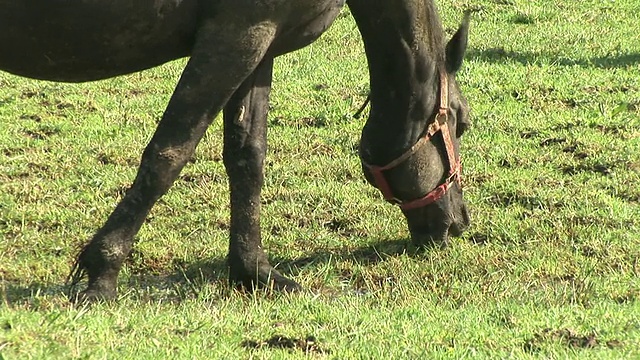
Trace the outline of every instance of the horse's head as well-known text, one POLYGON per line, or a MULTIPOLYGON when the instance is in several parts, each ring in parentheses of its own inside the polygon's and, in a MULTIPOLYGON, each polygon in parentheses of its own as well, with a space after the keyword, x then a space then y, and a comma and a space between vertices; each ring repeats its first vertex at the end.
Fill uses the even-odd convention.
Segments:
MULTIPOLYGON (((455 78, 456 72, 460 69, 467 43, 468 25, 468 15, 465 20, 445 48, 440 46, 442 54, 432 54, 434 48, 439 48, 437 44, 424 51, 407 46, 397 60, 386 62, 394 67, 405 63, 408 69, 394 69, 396 76, 408 76, 410 80, 398 81, 385 84, 379 81, 374 85, 374 78, 392 81, 390 76, 376 76, 377 66, 370 67, 372 72, 371 113, 362 135, 360 153, 366 179, 382 192, 386 200, 398 205, 406 217, 413 241, 418 245, 445 244, 449 235, 460 236, 470 221, 462 193, 459 139, 469 126, 468 107, 455 78), (390 117, 389 108, 396 111, 395 119, 390 117), (407 90, 397 86, 400 84, 408 85, 407 90)), ((368 51, 370 61, 373 52, 368 51)), ((434 39, 434 31, 429 36, 434 39)))

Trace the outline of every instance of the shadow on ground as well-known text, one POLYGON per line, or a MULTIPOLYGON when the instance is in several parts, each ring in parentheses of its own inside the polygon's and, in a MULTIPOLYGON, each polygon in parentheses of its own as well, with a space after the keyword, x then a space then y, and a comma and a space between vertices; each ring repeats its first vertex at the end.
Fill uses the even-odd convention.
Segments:
POLYGON ((475 60, 491 63, 516 62, 526 65, 530 65, 542 62, 546 62, 564 66, 573 66, 592 67, 605 69, 620 68, 640 64, 640 53, 633 53, 616 56, 599 57, 576 59, 569 58, 562 54, 558 53, 534 52, 525 51, 519 52, 506 50, 500 47, 485 49, 470 49, 465 56, 467 60, 475 60))
MULTIPOLYGON (((173 264, 173 270, 168 270, 166 274, 150 274, 139 271, 129 276, 121 276, 119 291, 120 297, 130 296, 139 301, 152 301, 156 300, 171 301, 180 301, 198 295, 204 284, 218 284, 215 288, 221 289, 221 295, 228 294, 232 289, 228 283, 228 270, 225 256, 188 263, 181 263, 173 264)), ((430 250, 415 248, 408 239, 384 239, 359 247, 340 247, 318 250, 302 257, 294 258, 271 257, 270 262, 277 265, 277 269, 287 276, 295 278, 302 268, 317 267, 330 262, 343 261, 349 260, 364 265, 374 265, 395 256, 406 254, 413 256, 430 250)), ((62 284, 36 282, 25 284, 12 281, 3 281, 0 285, 0 299, 8 305, 20 305, 38 307, 38 299, 55 298, 59 299, 68 297, 70 288, 62 284)), ((80 284, 77 289, 81 289, 87 284, 80 284)))
MULTIPOLYGON (((429 249, 421 250, 412 245, 409 239, 388 239, 375 241, 367 245, 358 247, 340 247, 317 250, 304 256, 296 258, 270 257, 270 262, 286 276, 295 278, 303 267, 318 267, 331 262, 350 260, 363 265, 374 265, 391 257, 403 254, 416 255, 429 249)), ((171 276, 175 281, 198 283, 205 282, 210 283, 227 282, 228 276, 228 270, 225 258, 216 258, 184 264, 176 273, 171 276)))

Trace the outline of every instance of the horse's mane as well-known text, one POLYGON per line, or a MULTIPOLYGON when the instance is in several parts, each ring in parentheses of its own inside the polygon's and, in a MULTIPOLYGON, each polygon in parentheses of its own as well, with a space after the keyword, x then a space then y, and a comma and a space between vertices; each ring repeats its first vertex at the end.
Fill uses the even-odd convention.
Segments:
POLYGON ((431 53, 438 67, 444 66, 445 62, 445 41, 443 28, 437 7, 434 0, 422 0, 425 2, 426 12, 426 20, 428 28, 428 43, 431 49, 431 53))

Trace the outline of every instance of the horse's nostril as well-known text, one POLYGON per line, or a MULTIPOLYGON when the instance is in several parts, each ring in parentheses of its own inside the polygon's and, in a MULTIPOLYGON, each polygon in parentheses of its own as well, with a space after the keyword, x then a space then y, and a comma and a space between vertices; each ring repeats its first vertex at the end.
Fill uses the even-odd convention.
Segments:
POLYGON ((449 235, 454 237, 458 237, 462 235, 465 230, 467 229, 470 223, 470 218, 465 206, 462 211, 461 218, 457 219, 451 225, 448 231, 449 235))
POLYGON ((461 227, 457 224, 453 223, 455 224, 452 224, 448 231, 449 236, 458 237, 462 235, 462 231, 461 227))

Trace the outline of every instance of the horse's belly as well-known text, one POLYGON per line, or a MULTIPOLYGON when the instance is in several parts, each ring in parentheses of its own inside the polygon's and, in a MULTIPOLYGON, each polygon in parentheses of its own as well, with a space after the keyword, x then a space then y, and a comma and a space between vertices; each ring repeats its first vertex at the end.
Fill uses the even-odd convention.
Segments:
POLYGON ((133 72, 152 67, 177 58, 189 55, 196 27, 196 0, 0 0, 0 70, 28 77, 50 80, 73 82, 96 80, 133 72))
POLYGON ((344 0, 335 0, 331 1, 326 1, 322 2, 318 1, 312 6, 306 5, 311 9, 316 11, 308 11, 309 19, 302 19, 298 16, 299 23, 281 32, 279 37, 276 38, 270 49, 273 54, 278 55, 297 50, 310 44, 323 34, 332 24, 340 12, 344 4, 344 0))

